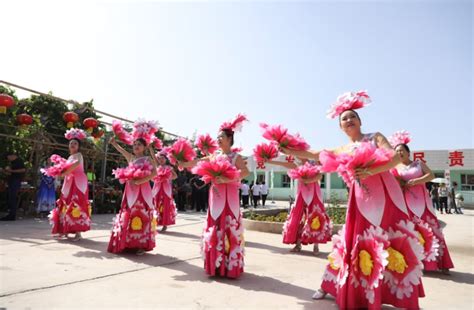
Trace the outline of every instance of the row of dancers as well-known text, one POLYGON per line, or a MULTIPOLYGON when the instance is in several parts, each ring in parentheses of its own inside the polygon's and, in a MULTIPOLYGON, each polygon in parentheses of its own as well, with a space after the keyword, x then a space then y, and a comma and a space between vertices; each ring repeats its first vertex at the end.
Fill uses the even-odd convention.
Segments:
MULTIPOLYGON (((297 198, 284 225, 283 243, 294 245, 293 251, 300 251, 302 245, 314 245, 314 251, 318 252, 318 245, 333 241, 333 246, 320 288, 313 294, 313 299, 322 299, 328 294, 333 295, 340 309, 364 308, 379 309, 383 303, 402 308, 417 309, 419 305, 418 299, 425 296, 421 279, 423 270, 448 272, 453 266, 443 234, 425 184, 434 177, 426 163, 410 160, 409 138, 406 133, 399 133, 390 140, 380 133, 361 133, 361 118, 356 110, 365 107, 371 99, 365 91, 347 93, 340 95, 330 109, 329 117, 338 118, 340 127, 348 138, 348 143, 332 150, 319 151, 279 144, 277 151, 298 158, 293 162, 281 162, 269 157, 266 163, 292 168, 317 166, 320 171, 341 173, 350 188, 345 225, 336 235, 332 235, 332 223, 326 212, 319 183, 322 173, 298 181, 297 198), (383 163, 377 164, 373 157, 352 167, 354 176, 350 176, 342 164, 350 155, 366 152, 368 146, 379 152, 387 151, 389 155, 383 163)), ((174 167, 168 163, 169 153, 162 151, 155 154, 152 141, 145 130, 139 130, 133 135, 132 152, 128 151, 113 138, 109 141, 128 162, 135 165, 152 165, 152 172, 148 176, 126 180, 124 188, 121 209, 115 218, 108 247, 109 252, 135 251, 138 256, 154 249, 157 226, 167 227, 176 223, 176 209, 173 201, 171 181, 176 178, 175 168, 190 169, 203 162, 217 160, 224 161, 239 172, 232 177, 219 175, 212 179, 207 216, 201 244, 205 271, 208 275, 238 278, 244 271, 244 232, 238 192, 240 181, 250 175, 245 160, 233 147, 234 135, 247 119, 240 115, 234 120, 221 125, 217 139, 218 151, 198 159, 188 160, 177 159, 174 167)), ((51 213, 52 233, 61 236, 76 234, 72 240, 79 240, 82 232, 89 230, 91 223, 91 209, 88 198, 87 178, 84 173, 83 160, 80 150, 83 134, 71 130, 66 136, 69 140, 70 161, 74 163, 61 173, 64 178, 61 194, 56 207, 51 213)))

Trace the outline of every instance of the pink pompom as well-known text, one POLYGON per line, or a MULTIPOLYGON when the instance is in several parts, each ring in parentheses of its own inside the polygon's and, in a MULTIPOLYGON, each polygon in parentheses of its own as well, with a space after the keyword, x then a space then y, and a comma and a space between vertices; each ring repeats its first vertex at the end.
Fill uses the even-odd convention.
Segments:
POLYGON ((293 179, 297 179, 304 180, 315 178, 321 171, 321 170, 320 166, 314 165, 308 162, 304 163, 306 164, 297 167, 297 168, 289 170, 288 172, 288 176, 293 179))
POLYGON ((215 182, 217 177, 223 177, 238 182, 240 177, 240 171, 225 158, 221 156, 215 158, 208 161, 201 161, 192 169, 192 173, 200 175, 202 180, 206 183, 215 182))
POLYGON ((189 141, 183 138, 179 138, 173 145, 164 149, 167 153, 171 164, 176 165, 178 161, 183 162, 188 162, 194 160, 196 156, 196 153, 189 141))
POLYGON ((112 123, 112 129, 117 138, 124 143, 128 145, 132 145, 133 143, 133 138, 131 134, 124 129, 122 123, 119 121, 114 120, 112 123))
POLYGON ((278 150, 275 144, 273 143, 260 143, 255 147, 253 151, 255 160, 260 163, 268 161, 278 157, 278 150))
POLYGON ((77 160, 67 160, 56 154, 53 154, 50 158, 50 160, 54 165, 50 167, 40 169, 41 172, 46 175, 52 177, 57 177, 59 176, 77 162, 77 160))
POLYGON ((204 134, 206 135, 199 135, 196 140, 196 145, 201 152, 202 153, 206 155, 209 155, 214 153, 218 148, 217 142, 208 134, 204 134))

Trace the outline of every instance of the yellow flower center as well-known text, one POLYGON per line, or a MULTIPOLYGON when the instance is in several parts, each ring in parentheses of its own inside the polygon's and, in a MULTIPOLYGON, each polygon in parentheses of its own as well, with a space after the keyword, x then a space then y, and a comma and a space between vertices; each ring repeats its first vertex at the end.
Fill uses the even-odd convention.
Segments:
POLYGON ((227 234, 225 234, 225 253, 228 254, 230 250, 230 244, 229 240, 227 236, 227 234))
POLYGON ((132 219, 131 226, 132 230, 141 230, 142 228, 142 221, 140 217, 137 216, 132 219))
POLYGON ((389 254, 388 260, 388 264, 387 268, 392 271, 402 274, 408 266, 404 258, 403 254, 396 250, 391 247, 390 246, 387 250, 389 254))
POLYGON ((67 211, 67 207, 62 207, 62 212, 64 215, 67 211))
POLYGON ((333 255, 329 254, 328 257, 330 268, 332 268, 334 270, 339 270, 339 267, 338 267, 334 264, 335 260, 332 256, 333 255))
POLYGON ((159 212, 162 213, 163 211, 164 206, 162 205, 160 205, 159 212))
POLYGON ((320 220, 318 216, 317 216, 312 220, 311 225, 312 230, 317 230, 319 229, 321 225, 320 220))
POLYGON ((418 240, 421 245, 423 246, 425 245, 425 241, 422 235, 418 230, 417 232, 418 236, 418 240))
POLYGON ((92 208, 90 204, 88 207, 89 215, 90 218, 92 213, 92 208))
POLYGON ((72 211, 71 213, 74 218, 79 218, 81 216, 81 212, 79 208, 80 207, 73 207, 72 211))
POLYGON ((157 223, 156 218, 153 218, 152 220, 151 227, 152 231, 156 231, 157 223))
POLYGON ((362 272, 365 276, 369 276, 371 274, 373 267, 373 262, 370 253, 365 250, 363 250, 359 252, 359 266, 362 272))

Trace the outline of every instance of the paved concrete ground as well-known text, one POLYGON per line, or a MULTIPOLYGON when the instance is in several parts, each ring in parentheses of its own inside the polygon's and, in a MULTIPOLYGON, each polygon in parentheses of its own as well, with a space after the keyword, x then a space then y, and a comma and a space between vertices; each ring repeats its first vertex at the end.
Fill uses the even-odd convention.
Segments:
MULTIPOLYGON (((49 236, 49 226, 46 220, 32 219, 0 223, 0 307, 11 309, 66 309, 71 308, 94 309, 113 308, 141 309, 175 308, 198 309, 219 308, 284 309, 337 309, 333 300, 311 301, 311 295, 319 285, 330 245, 323 245, 317 258, 311 255, 311 247, 304 248, 305 252, 298 254, 289 253, 289 247, 282 244, 280 235, 246 231, 246 261, 245 273, 240 279, 234 280, 210 278, 204 274, 199 249, 199 240, 205 219, 203 214, 187 213, 179 215, 177 224, 164 233, 157 236, 157 248, 141 257, 133 254, 115 255, 106 252, 113 215, 98 215, 93 217, 93 230, 84 234, 85 239, 78 242, 58 241, 49 236)), ((446 224, 445 232, 450 250, 456 267, 449 276, 429 272, 423 280, 427 297, 420 301, 424 309, 473 309, 474 301, 473 229, 474 211, 467 211, 466 215, 440 215, 440 219, 446 224)))

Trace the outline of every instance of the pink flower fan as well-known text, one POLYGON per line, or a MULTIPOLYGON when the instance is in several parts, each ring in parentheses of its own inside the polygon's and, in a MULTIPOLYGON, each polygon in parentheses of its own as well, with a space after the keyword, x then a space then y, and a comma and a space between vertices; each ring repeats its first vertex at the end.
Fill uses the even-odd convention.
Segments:
POLYGON ((154 135, 159 129, 158 123, 155 121, 147 121, 140 119, 134 123, 132 133, 133 139, 135 140, 140 138, 145 140, 146 144, 148 145, 154 141, 156 137, 154 135))
POLYGON ((237 183, 240 177, 240 171, 233 165, 224 157, 219 156, 215 158, 208 161, 201 161, 192 169, 192 173, 200 175, 202 180, 206 183, 215 182, 217 177, 223 177, 233 181, 234 179, 237 183))
POLYGON ((196 140, 196 145, 201 152, 202 153, 208 155, 213 154, 218 148, 217 142, 208 134, 204 134, 206 135, 199 135, 196 140))
POLYGON ((263 131, 263 137, 270 141, 276 142, 280 147, 287 148, 295 150, 308 150, 310 146, 306 143, 304 139, 298 134, 294 135, 288 133, 288 130, 281 125, 269 125, 261 122, 260 126, 263 131))
POLYGON ((72 128, 68 130, 67 130, 64 136, 65 136, 65 138, 69 140, 74 139, 82 140, 86 138, 87 136, 86 132, 84 130, 76 128, 72 128))
POLYGON ((128 145, 132 145, 133 143, 133 138, 131 134, 124 129, 122 123, 119 121, 114 120, 112 123, 112 129, 117 138, 124 143, 128 145))
POLYGON ((169 166, 159 166, 157 169, 157 173, 155 179, 154 177, 154 181, 159 182, 163 182, 170 181, 172 178, 172 168, 169 166))
POLYGON ((246 116, 242 114, 238 114, 234 119, 235 120, 224 122, 220 127, 220 131, 225 130, 230 130, 234 132, 237 131, 241 131, 243 124, 244 121, 248 121, 247 117, 246 116))
POLYGON ((334 118, 338 116, 345 111, 352 109, 352 110, 359 109, 368 105, 371 101, 371 100, 366 91, 360 91, 356 92, 348 92, 344 93, 337 98, 335 103, 332 104, 330 108, 327 112, 327 118, 334 118))
POLYGON ((54 154, 49 158, 54 165, 50 167, 46 168, 42 168, 40 171, 44 174, 51 177, 57 177, 59 176, 77 162, 76 160, 67 160, 58 155, 54 154))
POLYGON ((328 173, 332 172, 336 172, 338 168, 339 164, 339 162, 336 154, 330 151, 324 150, 320 152, 319 156, 319 160, 321 164, 321 170, 328 173))
POLYGON ((304 180, 311 179, 317 176, 321 171, 321 167, 316 165, 314 165, 308 162, 304 163, 306 164, 297 167, 297 168, 289 170, 288 172, 288 176, 293 179, 299 179, 304 180))
POLYGON ((393 148, 401 144, 408 144, 411 140, 410 133, 405 130, 400 130, 391 135, 388 139, 389 142, 393 148))
POLYGON ((183 162, 188 162, 194 160, 196 156, 196 153, 189 141, 183 138, 180 138, 170 147, 165 148, 166 151, 171 164, 176 165, 178 161, 183 162))
POLYGON ((393 156, 393 151, 383 148, 379 148, 375 147, 372 143, 366 142, 361 142, 352 154, 342 154, 338 155, 338 159, 339 165, 337 170, 341 176, 347 184, 351 184, 355 179, 355 170, 359 168, 365 168, 376 167, 384 164, 390 161, 393 156))
POLYGON ((255 160, 260 163, 268 161, 278 157, 278 150, 275 144, 273 143, 260 143, 253 149, 255 160))
POLYGON ((162 140, 155 136, 152 137, 153 146, 157 149, 159 150, 163 148, 163 144, 162 140))
POLYGON ((127 167, 114 169, 112 172, 114 174, 115 178, 119 180, 122 185, 128 181, 140 179, 147 177, 151 174, 153 167, 149 161, 146 160, 138 163, 136 162, 131 162, 127 167))

